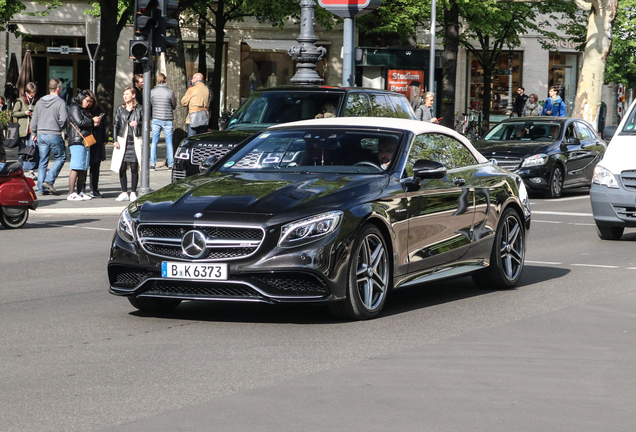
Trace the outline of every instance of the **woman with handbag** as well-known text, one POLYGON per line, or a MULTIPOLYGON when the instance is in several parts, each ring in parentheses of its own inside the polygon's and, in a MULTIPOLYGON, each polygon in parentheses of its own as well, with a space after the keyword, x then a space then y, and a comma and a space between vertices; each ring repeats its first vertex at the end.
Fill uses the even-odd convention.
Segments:
POLYGON ((136 192, 139 178, 139 161, 141 160, 142 140, 141 130, 142 122, 142 112, 141 105, 138 105, 135 99, 136 90, 131 86, 125 88, 123 94, 124 104, 117 107, 113 126, 114 148, 112 155, 111 166, 111 170, 119 173, 121 187, 122 191, 115 201, 135 201, 137 198, 136 192), (127 165, 130 165, 131 175, 131 191, 129 196, 127 185, 127 165))
POLYGON ((92 134, 93 127, 99 126, 101 120, 100 116, 92 117, 89 108, 93 102, 91 95, 85 90, 79 90, 77 94, 73 99, 68 112, 67 132, 69 149, 71 155, 69 181, 69 194, 67 199, 73 201, 89 200, 91 197, 85 193, 83 189, 89 164, 89 150, 90 145, 96 143, 92 134))
POLYGON ((19 158, 23 163, 23 167, 24 171, 29 173, 32 178, 37 179, 34 170, 38 167, 39 157, 37 147, 31 138, 31 134, 30 125, 34 110, 34 107, 38 100, 36 96, 37 92, 37 88, 36 84, 32 82, 28 82, 25 86, 24 94, 15 101, 12 112, 12 116, 16 119, 19 126, 19 135, 20 139, 19 146, 19 158), (32 149, 26 149, 27 146, 32 146, 32 149))

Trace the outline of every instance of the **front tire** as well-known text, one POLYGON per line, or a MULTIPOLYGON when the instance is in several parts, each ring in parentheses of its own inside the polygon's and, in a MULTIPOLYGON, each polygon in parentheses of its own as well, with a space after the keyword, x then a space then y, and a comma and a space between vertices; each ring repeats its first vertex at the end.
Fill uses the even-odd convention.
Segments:
POLYGON ((29 212, 29 208, 21 208, 17 209, 13 208, 0 208, 0 222, 5 228, 10 229, 14 229, 22 227, 28 220, 29 212))
POLYGON ((553 169, 550 178, 549 186, 549 190, 546 192, 546 196, 552 198, 558 198, 562 195, 564 180, 564 173, 561 165, 557 164, 553 169))
POLYGON ((357 236, 353 246, 348 278, 346 300, 329 304, 330 312, 339 319, 354 320, 364 320, 376 317, 380 312, 385 302, 392 280, 392 272, 385 240, 379 229, 372 225, 366 225, 357 236))
POLYGON ((598 237, 604 240, 618 240, 621 238, 624 231, 624 227, 610 226, 604 226, 596 224, 598 237))
POLYGON ((173 310, 181 304, 181 300, 177 299, 170 299, 147 297, 136 297, 130 296, 128 299, 132 306, 136 308, 141 311, 148 312, 168 312, 173 310))
POLYGON ((473 279, 482 289, 494 289, 496 290, 513 288, 519 281, 524 267, 525 255, 525 228, 520 216, 513 208, 507 208, 500 219, 497 229, 491 255, 489 267, 478 272, 473 275, 473 279))

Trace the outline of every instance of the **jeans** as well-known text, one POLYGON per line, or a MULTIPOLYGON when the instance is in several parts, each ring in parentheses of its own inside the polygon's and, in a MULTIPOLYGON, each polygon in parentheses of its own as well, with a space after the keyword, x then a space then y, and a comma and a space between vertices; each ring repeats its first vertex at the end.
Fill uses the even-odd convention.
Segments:
POLYGON ((168 121, 153 119, 152 122, 152 141, 150 159, 150 166, 156 166, 156 156, 159 137, 162 129, 163 129, 164 133, 167 153, 168 167, 173 167, 173 121, 169 120, 168 121))
POLYGON ((195 135, 200 134, 207 132, 207 125, 204 125, 199 127, 193 128, 188 123, 187 131, 188 137, 195 135))
POLYGON ((37 140, 40 158, 38 176, 38 188, 40 192, 44 192, 43 182, 54 183, 64 164, 67 158, 64 140, 63 140, 61 135, 37 135, 38 142, 37 140), (51 151, 56 160, 50 170, 48 169, 49 157, 51 151))

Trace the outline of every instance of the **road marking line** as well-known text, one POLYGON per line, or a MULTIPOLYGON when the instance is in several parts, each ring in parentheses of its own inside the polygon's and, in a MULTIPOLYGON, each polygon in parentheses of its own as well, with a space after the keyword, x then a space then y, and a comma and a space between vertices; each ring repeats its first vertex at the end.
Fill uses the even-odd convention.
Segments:
POLYGON ((565 222, 557 221, 552 221, 536 220, 532 220, 532 223, 541 223, 558 224, 562 224, 565 222))
POLYGON ((113 231, 116 229, 105 228, 91 227, 78 226, 72 225, 66 225, 56 224, 44 222, 31 222, 35 224, 46 225, 57 227, 72 228, 76 228, 92 230, 113 231))
POLYGON ((577 200, 584 199, 590 199, 589 195, 585 195, 583 196, 571 197, 567 198, 563 198, 548 200, 540 201, 543 202, 552 202, 557 203, 565 201, 577 200))
POLYGON ((596 224, 584 223, 567 223, 571 225, 588 226, 596 226, 596 224))
POLYGON ((600 265, 586 264, 572 264, 572 266, 588 267, 601 268, 608 268, 612 269, 619 268, 619 266, 600 265))
POLYGON ((112 215, 120 215, 125 206, 120 207, 106 207, 84 208, 73 208, 51 209, 42 208, 30 213, 30 216, 34 216, 67 215, 103 215, 107 216, 112 215))
POLYGON ((636 267, 629 267, 626 269, 631 270, 636 270, 636 267))
POLYGON ((526 260, 525 263, 534 264, 552 265, 560 265, 563 263, 559 262, 550 262, 532 261, 526 260))
POLYGON ((593 213, 575 213, 563 212, 541 211, 532 211, 532 214, 552 215, 563 216, 574 216, 589 217, 593 217, 593 213))

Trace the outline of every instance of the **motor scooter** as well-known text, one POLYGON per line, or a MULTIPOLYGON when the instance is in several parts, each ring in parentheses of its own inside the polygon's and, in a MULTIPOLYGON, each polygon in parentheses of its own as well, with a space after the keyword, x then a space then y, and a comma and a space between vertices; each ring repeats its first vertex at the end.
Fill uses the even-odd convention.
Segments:
POLYGON ((35 183, 32 178, 25 177, 21 162, 0 162, 0 222, 5 228, 9 229, 20 228, 26 223, 29 215, 29 209, 35 210, 38 205, 38 200, 34 191, 35 183))

